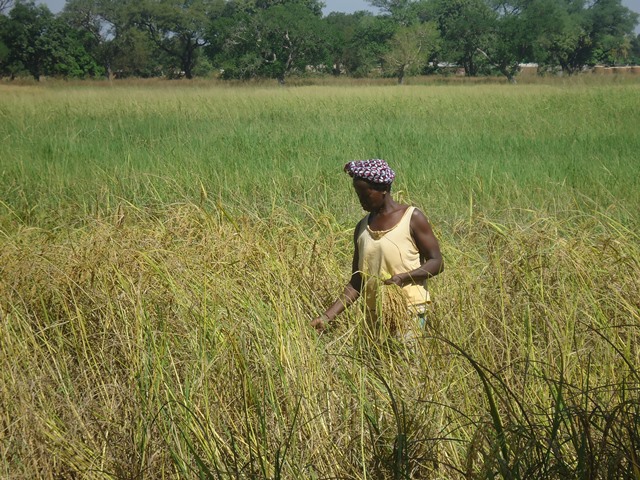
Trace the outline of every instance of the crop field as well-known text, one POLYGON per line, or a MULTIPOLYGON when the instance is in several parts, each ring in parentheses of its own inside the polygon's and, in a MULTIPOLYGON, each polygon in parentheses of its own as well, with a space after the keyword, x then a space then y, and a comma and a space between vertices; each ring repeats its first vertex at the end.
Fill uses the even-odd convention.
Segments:
POLYGON ((518 85, 490 84, 386 85, 330 84, 281 87, 168 82, 94 83, 0 86, 0 477, 8 479, 299 479, 494 479, 640 478, 640 80, 562 80, 518 85), (343 166, 350 159, 385 158, 396 171, 393 198, 421 207, 433 225, 445 259, 445 271, 428 283, 433 300, 423 338, 410 348, 370 332, 358 304, 345 313, 321 336, 308 326, 340 293, 350 274, 353 227, 363 215, 343 166))

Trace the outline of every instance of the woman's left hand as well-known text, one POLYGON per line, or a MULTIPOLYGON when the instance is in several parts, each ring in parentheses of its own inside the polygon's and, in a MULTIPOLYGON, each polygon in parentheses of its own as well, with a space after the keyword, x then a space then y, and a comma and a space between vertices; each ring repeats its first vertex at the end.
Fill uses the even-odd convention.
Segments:
POLYGON ((396 285, 400 287, 402 287, 404 282, 401 276, 399 275, 395 275, 390 278, 384 281, 385 286, 386 285, 396 285))

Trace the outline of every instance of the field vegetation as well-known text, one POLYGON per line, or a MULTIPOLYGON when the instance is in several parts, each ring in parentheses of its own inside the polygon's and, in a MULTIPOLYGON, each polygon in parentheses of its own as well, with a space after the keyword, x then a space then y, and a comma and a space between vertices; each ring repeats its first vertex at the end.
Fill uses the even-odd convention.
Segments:
POLYGON ((280 88, 265 84, 248 87, 201 83, 0 85, 0 476, 4 478, 167 478, 358 479, 377 478, 640 479, 640 215, 640 84, 636 81, 572 80, 517 85, 362 85, 343 83, 280 88), (446 271, 429 284, 434 301, 423 339, 410 350, 368 330, 359 307, 347 311, 326 334, 318 336, 308 324, 341 290, 349 275, 353 227, 362 214, 342 167, 348 159, 386 158, 396 170, 395 198, 420 206, 433 224, 445 257, 446 271))

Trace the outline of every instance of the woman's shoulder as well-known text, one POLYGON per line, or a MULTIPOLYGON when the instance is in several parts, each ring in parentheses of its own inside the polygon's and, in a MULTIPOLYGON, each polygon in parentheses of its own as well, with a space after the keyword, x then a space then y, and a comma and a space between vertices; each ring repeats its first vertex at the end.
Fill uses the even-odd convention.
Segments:
POLYGON ((409 208, 411 211, 412 217, 415 216, 425 216, 424 212, 418 207, 416 206, 409 206, 409 208))
POLYGON ((427 217, 423 211, 417 207, 412 207, 413 209, 410 220, 410 225, 412 230, 419 229, 423 229, 430 226, 429 221, 427 217))
POLYGON ((358 221, 355 228, 356 232, 359 231, 367 225, 368 223, 369 215, 371 214, 367 214, 358 221))
POLYGON ((406 218, 406 217, 410 217, 412 220, 416 213, 416 212, 421 213, 417 207, 413 205, 401 204, 399 205, 399 209, 402 213, 402 216, 406 218))
POLYGON ((368 214, 359 220, 355 227, 354 231, 357 236, 367 225, 368 223, 369 214, 368 214))

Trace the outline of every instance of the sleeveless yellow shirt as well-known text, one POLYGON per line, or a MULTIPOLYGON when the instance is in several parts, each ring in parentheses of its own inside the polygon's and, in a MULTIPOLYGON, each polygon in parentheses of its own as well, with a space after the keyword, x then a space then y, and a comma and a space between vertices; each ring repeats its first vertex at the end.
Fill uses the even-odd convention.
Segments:
MULTIPOLYGON (((386 280, 394 275, 414 270, 420 267, 421 263, 419 250, 411 234, 410 219, 416 207, 408 207, 401 219, 393 228, 383 231, 374 231, 369 228, 369 214, 364 218, 356 237, 359 257, 358 269, 363 275, 363 292, 368 311, 373 314, 376 308, 377 292, 380 282, 386 280)), ((426 282, 417 282, 402 287, 407 299, 408 312, 421 313, 430 301, 429 294, 426 288, 426 282)))

